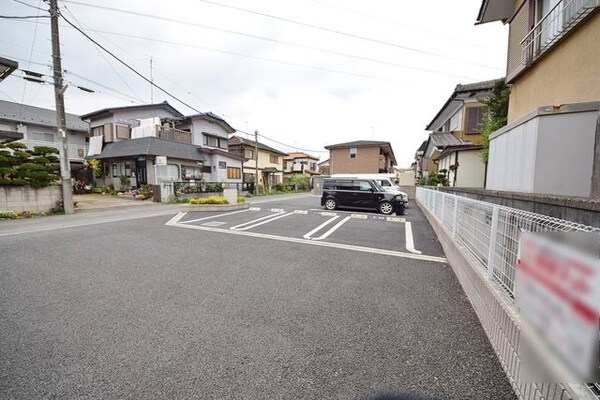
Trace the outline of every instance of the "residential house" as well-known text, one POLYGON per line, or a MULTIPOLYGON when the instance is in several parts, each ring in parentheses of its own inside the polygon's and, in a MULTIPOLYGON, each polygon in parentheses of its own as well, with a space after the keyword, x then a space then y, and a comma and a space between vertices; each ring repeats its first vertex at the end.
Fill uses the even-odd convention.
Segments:
POLYGON ((329 145, 324 147, 330 152, 330 174, 358 173, 369 173, 373 174, 382 173, 393 173, 393 166, 396 165, 396 159, 390 142, 382 141, 376 141, 361 140, 357 141, 329 145))
POLYGON ((396 181, 399 186, 415 186, 415 175, 414 166, 407 168, 395 168, 396 177, 396 181))
MULTIPOLYGON (((36 146, 46 146, 60 148, 60 139, 57 133, 56 110, 47 109, 23 104, 0 100, 0 135, 1 141, 10 141, 19 140, 26 145, 28 149, 32 149, 36 146)), ((87 137, 88 125, 81 120, 78 115, 66 113, 66 120, 67 131, 65 137, 67 142, 69 163, 75 177, 83 170, 87 144, 87 137)))
POLYGON ((417 183, 422 177, 427 175, 427 161, 424 157, 425 151, 427 147, 428 140, 424 140, 415 153, 414 170, 414 176, 417 183))
POLYGON ((330 175, 330 160, 328 159, 319 163, 318 164, 318 172, 322 175, 330 175))
POLYGON ((319 174, 317 165, 320 158, 301 152, 293 152, 284 157, 284 162, 283 166, 284 170, 284 176, 290 176, 296 174, 303 174, 311 176, 319 174))
POLYGON ((155 104, 106 108, 80 116, 90 124, 90 142, 99 141, 98 147, 92 142, 90 152, 92 157, 104 161, 104 177, 100 183, 121 189, 121 177, 128 179, 131 187, 170 181, 197 182, 226 182, 241 183, 241 174, 242 158, 228 153, 227 135, 236 131, 225 120, 211 113, 196 114, 186 117, 166 102, 155 104))
POLYGON ((458 84, 451 95, 425 129, 431 131, 420 162, 421 172, 426 171, 442 172, 446 175, 450 186, 463 187, 483 187, 485 182, 485 165, 480 154, 484 138, 480 135, 480 128, 486 113, 486 106, 480 101, 490 96, 495 80, 491 80, 469 84, 458 84))
POLYGON ((487 189, 559 195, 600 197, 600 125, 597 120, 600 109, 600 54, 597 47, 600 36, 600 8, 598 0, 483 0, 477 19, 478 24, 499 21, 509 24, 509 30, 506 81, 511 90, 508 113, 508 125, 490 136, 487 189))
POLYGON ((287 154, 262 143, 249 140, 235 135, 229 138, 229 152, 235 155, 244 158, 243 167, 243 178, 244 188, 253 192, 253 186, 256 181, 256 148, 258 151, 258 173, 259 175, 258 184, 263 185, 264 189, 269 191, 277 185, 283 183, 283 158, 287 154))

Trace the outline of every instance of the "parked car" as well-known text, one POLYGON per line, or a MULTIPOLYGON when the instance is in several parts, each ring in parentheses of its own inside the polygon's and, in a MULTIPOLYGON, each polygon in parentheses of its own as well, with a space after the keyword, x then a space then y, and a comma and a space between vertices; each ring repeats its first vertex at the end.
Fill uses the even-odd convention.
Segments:
POLYGON ((388 215, 395 213, 399 215, 404 213, 405 205, 401 194, 395 192, 387 191, 374 179, 358 179, 336 178, 329 178, 324 180, 323 185, 323 193, 321 199, 321 205, 329 210, 334 210, 338 208, 343 208, 367 210, 376 210, 383 214, 388 215))
POLYGON ((395 184, 390 176, 391 174, 337 174, 330 177, 340 179, 340 178, 353 179, 372 179, 376 181, 384 190, 392 192, 396 192, 396 194, 401 194, 405 207, 407 207, 409 198, 407 194, 401 190, 399 186, 395 184))

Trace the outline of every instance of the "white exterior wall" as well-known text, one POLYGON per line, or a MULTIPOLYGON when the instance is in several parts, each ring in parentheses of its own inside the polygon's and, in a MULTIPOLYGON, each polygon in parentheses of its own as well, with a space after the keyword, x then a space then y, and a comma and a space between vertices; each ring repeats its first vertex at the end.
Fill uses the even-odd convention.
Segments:
POLYGON ((484 187, 485 173, 485 165, 481 157, 481 150, 472 150, 470 151, 460 151, 458 157, 459 166, 457 172, 456 187, 480 187, 478 188, 484 187))
POLYGON ((488 173, 486 189, 491 190, 526 192, 533 193, 533 185, 535 170, 535 159, 537 139, 538 121, 536 117, 498 136, 491 138, 489 148, 488 173))
POLYGON ((218 154, 212 154, 211 159, 212 171, 209 178, 208 174, 204 174, 204 181, 221 182, 226 182, 241 183, 243 176, 242 165, 242 161, 218 154), (227 167, 232 167, 240 169, 240 179, 227 179, 227 167), (226 169, 220 169, 219 167, 219 162, 226 162, 226 169))
POLYGON ((192 122, 193 144, 200 146, 214 148, 214 147, 204 145, 203 132, 210 134, 210 135, 217 136, 226 140, 228 139, 228 135, 227 131, 218 124, 207 120, 202 119, 194 118, 192 122))
POLYGON ((592 111, 539 115, 523 122, 517 121, 513 127, 502 130, 490 139, 490 155, 489 159, 487 189, 558 195, 588 197, 591 192, 591 180, 593 168, 593 157, 595 141, 595 131, 598 118, 598 110, 592 111))
POLYGON ((450 131, 457 131, 462 130, 463 112, 463 107, 461 107, 450 119, 450 131))
MULTIPOLYGON (((24 134, 24 138, 19 141, 25 144, 31 151, 36 146, 45 146, 54 147, 58 149, 60 145, 59 139, 56 128, 41 125, 31 124, 18 124, 18 131, 24 134), (33 133, 51 133, 55 136, 53 142, 34 140, 33 133)), ((85 144, 86 146, 85 139, 87 132, 82 132, 69 130, 66 135, 66 137, 68 148, 68 157, 70 161, 83 161, 86 155, 85 144)))

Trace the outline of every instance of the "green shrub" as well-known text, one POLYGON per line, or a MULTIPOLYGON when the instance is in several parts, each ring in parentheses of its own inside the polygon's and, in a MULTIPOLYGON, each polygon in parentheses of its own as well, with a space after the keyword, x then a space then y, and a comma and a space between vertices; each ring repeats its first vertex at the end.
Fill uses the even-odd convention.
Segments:
POLYGON ((237 196, 237 203, 244 203, 246 202, 246 198, 242 196, 237 196))
POLYGON ((202 198, 191 198, 189 201, 190 204, 197 205, 218 204, 229 204, 229 203, 226 198, 217 196, 210 196, 212 197, 202 198))

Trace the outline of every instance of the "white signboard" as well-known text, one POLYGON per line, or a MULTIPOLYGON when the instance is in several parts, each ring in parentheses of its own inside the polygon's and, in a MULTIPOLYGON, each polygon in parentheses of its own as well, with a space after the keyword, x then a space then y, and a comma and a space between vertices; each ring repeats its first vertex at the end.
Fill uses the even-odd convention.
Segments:
POLYGON ((167 157, 165 156, 156 156, 155 163, 155 165, 160 166, 168 165, 167 164, 167 157))
MULTIPOLYGON (((515 296, 522 318, 542 340, 545 345, 563 360, 567 369, 574 372, 582 380, 590 379, 598 370, 598 352, 600 305, 600 261, 596 247, 594 251, 584 251, 565 240, 568 236, 557 236, 535 233, 523 233, 520 239, 519 253, 517 262, 515 296)), ((598 233, 570 233, 566 235, 586 235, 597 243, 599 237, 598 233)))

